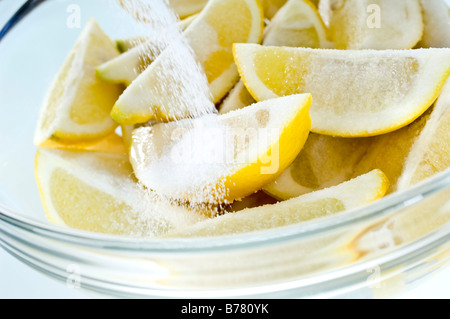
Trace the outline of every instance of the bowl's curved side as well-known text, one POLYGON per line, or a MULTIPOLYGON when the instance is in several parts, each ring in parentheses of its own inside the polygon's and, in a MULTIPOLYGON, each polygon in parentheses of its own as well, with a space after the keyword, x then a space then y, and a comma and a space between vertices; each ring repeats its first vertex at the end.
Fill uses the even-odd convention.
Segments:
POLYGON ((27 0, 15 13, 6 23, 0 30, 0 42, 4 36, 22 19, 35 8, 47 0, 27 0))
POLYGON ((23 227, 20 223, 0 218, 0 244, 16 257, 40 271, 68 284, 76 284, 82 288, 108 295, 135 297, 176 298, 186 296, 198 298, 263 297, 334 297, 338 296, 367 297, 391 297, 403 292, 446 264, 450 258, 450 188, 447 187, 401 209, 392 210, 368 219, 361 219, 342 227, 335 227, 303 237, 293 236, 280 240, 272 240, 259 245, 243 242, 237 246, 193 250, 147 249, 141 247, 138 241, 134 242, 134 249, 128 249, 110 244, 104 247, 100 244, 95 247, 86 245, 83 241, 65 241, 55 236, 48 236, 41 228, 23 227))

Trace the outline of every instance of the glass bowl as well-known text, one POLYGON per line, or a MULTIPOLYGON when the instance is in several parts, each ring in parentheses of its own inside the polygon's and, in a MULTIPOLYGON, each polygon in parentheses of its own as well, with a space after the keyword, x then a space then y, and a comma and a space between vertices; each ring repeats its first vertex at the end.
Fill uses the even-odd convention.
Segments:
MULTIPOLYGON (((340 214, 291 226, 260 232, 209 239, 139 239, 107 235, 60 227, 50 224, 45 217, 34 177, 34 153, 33 136, 38 115, 45 93, 87 19, 94 16, 102 27, 112 38, 136 35, 141 31, 139 25, 110 1, 28 1, 15 18, 8 32, 0 41, 0 89, 2 122, 0 133, 0 245, 18 259, 38 270, 64 282, 95 292, 110 296, 164 298, 328 298, 336 297, 371 298, 395 297, 414 287, 423 279, 443 268, 450 259, 450 170, 446 171, 406 191, 389 195, 371 205, 340 214), (69 23, 70 14, 80 13, 80 23, 69 23)), ((13 1, 1 2, 1 11, 6 13, 13 1)))

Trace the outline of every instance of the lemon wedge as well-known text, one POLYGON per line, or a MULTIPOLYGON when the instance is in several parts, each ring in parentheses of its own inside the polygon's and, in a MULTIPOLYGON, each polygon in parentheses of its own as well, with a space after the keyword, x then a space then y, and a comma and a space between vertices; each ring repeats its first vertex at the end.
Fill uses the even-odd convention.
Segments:
POLYGON ((130 160, 137 178, 148 188, 160 195, 174 199, 196 203, 228 203, 254 193, 280 174, 298 155, 309 133, 310 127, 309 107, 311 102, 311 94, 300 94, 257 103, 245 108, 222 115, 208 115, 194 119, 188 119, 166 123, 161 123, 148 127, 137 128, 133 132, 130 153, 130 160))
POLYGON ((409 124, 421 115, 433 104, 450 73, 450 49, 388 50, 336 50, 263 46, 256 44, 235 44, 234 48, 235 60, 244 84, 255 99, 259 101, 280 96, 298 93, 311 93, 314 98, 311 108, 312 132, 328 135, 346 137, 360 137, 377 135, 393 131, 409 124))
POLYGON ((264 11, 264 17, 269 20, 271 20, 282 6, 286 3, 287 0, 262 0, 262 4, 264 11))
POLYGON ((201 11, 204 7, 207 4, 208 0, 169 0, 170 5, 180 18, 186 18, 191 16, 201 11))
POLYGON ((115 40, 117 48, 121 54, 122 54, 131 49, 144 43, 149 40, 150 36, 135 36, 131 37, 123 38, 115 40))
POLYGON ((417 46, 425 48, 430 47, 442 47, 440 48, 450 47, 450 5, 443 0, 420 0, 423 10, 424 32, 421 40, 417 46))
POLYGON ((219 114, 225 114, 231 111, 237 110, 252 104, 256 102, 252 95, 249 93, 242 80, 239 80, 236 84, 230 91, 219 107, 219 114))
MULTIPOLYGON (((105 81, 115 83, 121 83, 128 85, 144 70, 151 64, 165 47, 168 44, 163 42, 156 36, 148 36, 146 37, 133 37, 124 39, 116 40, 117 48, 124 53, 98 66, 96 70, 98 77, 105 81)), ((179 31, 184 31, 190 24, 194 20, 196 16, 193 16, 178 23, 179 31)))
POLYGON ((397 190, 407 189, 413 185, 449 168, 450 166, 450 78, 443 89, 431 112, 427 121, 424 127, 412 146, 404 163, 402 173, 397 182, 397 190))
POLYGON ((314 192, 274 204, 270 204, 226 214, 167 234, 166 237, 206 237, 238 234, 275 228, 299 223, 314 219, 323 217, 366 205, 384 196, 389 184, 385 175, 379 169, 368 173, 336 186, 314 192))
POLYGON ((355 177, 355 167, 367 153, 374 138, 347 138, 335 137, 319 134, 311 133, 300 153, 291 165, 274 181, 266 185, 263 189, 267 194, 279 200, 284 200, 322 189, 334 186, 355 177))
POLYGON ((75 143, 65 143, 50 139, 45 141, 39 145, 40 148, 61 149, 76 151, 92 151, 112 153, 126 153, 126 145, 123 136, 120 136, 114 132, 100 139, 97 139, 93 141, 83 141, 75 143))
MULTIPOLYGON (((300 47, 323 48, 332 46, 327 39, 325 27, 317 10, 312 3, 307 0, 290 0, 277 12, 264 31, 263 40, 262 45, 300 47)), ((224 114, 230 111, 244 107, 256 102, 246 88, 242 80, 239 80, 220 105, 219 109, 219 113, 224 114)))
POLYGON ((89 152, 81 152, 65 150, 38 149, 35 159, 35 174, 44 208, 49 221, 59 226, 110 234, 144 237, 155 237, 177 228, 186 226, 205 219, 205 216, 162 200, 142 188, 133 177, 133 171, 126 155, 117 153, 89 152))
POLYGON ((391 182, 391 186, 389 194, 398 190, 398 180, 402 175, 406 164, 406 160, 412 150, 413 146, 429 120, 432 110, 431 108, 418 119, 409 125, 403 128, 390 133, 381 135, 373 138, 369 145, 366 153, 353 168, 353 174, 357 174, 370 170, 374 167, 381 169, 388 177, 391 182))
POLYGON ((279 46, 321 48, 326 48, 331 46, 327 39, 326 28, 316 7, 308 0, 288 0, 277 12, 264 31, 264 37, 263 44, 269 46, 279 46))
MULTIPOLYGON (((150 40, 151 36, 133 36, 131 37, 121 38, 116 40, 116 45, 120 53, 123 53, 149 40, 150 40)), ((197 16, 199 14, 195 14, 193 15, 188 17, 178 22, 178 26, 181 30, 185 30, 190 24, 197 16)))
MULTIPOLYGON (((232 44, 236 42, 257 42, 261 40, 263 27, 262 10, 258 0, 231 0, 227 1, 211 0, 195 20, 185 31, 183 35, 201 65, 208 87, 208 95, 212 95, 212 102, 217 103, 232 88, 239 78, 236 66, 233 61, 232 44)), ((190 92, 189 88, 182 90, 183 85, 202 82, 203 78, 195 79, 196 74, 186 67, 190 58, 189 54, 184 54, 176 47, 165 49, 152 64, 132 82, 117 101, 112 111, 111 115, 116 122, 127 125, 146 122, 152 119, 178 119, 197 116, 214 111, 215 107, 194 99, 203 92, 190 92), (170 76, 170 70, 176 68, 176 76, 170 76), (173 65, 178 61, 180 65, 173 65), (183 79, 183 71, 186 73, 183 79), (188 95, 183 97, 184 92, 188 95)))
POLYGON ((354 169, 354 174, 359 174, 375 167, 382 169, 391 181, 392 186, 389 192, 402 191, 450 167, 450 95, 450 79, 447 82, 433 107, 428 110, 424 115, 410 125, 400 130, 384 135, 375 138, 371 144, 369 149, 354 169))
POLYGON ((409 49, 414 47, 418 43, 422 36, 423 32, 422 9, 419 0, 398 0, 394 1, 388 0, 322 0, 320 4, 322 13, 329 25, 330 38, 335 44, 338 49, 409 49))
POLYGON ((280 200, 284 200, 320 189, 336 185, 349 179, 374 169, 380 169, 386 174, 391 184, 388 193, 404 190, 450 167, 450 80, 448 80, 435 104, 417 120, 403 128, 390 133, 368 138, 340 138, 311 133, 298 157, 294 160, 293 164, 282 173, 279 178, 264 187, 265 192, 280 200))
MULTIPOLYGON (((103 81, 111 83, 121 83, 127 86, 153 62, 160 53, 160 44, 157 39, 150 38, 146 39, 141 39, 129 39, 130 42, 135 41, 136 44, 130 49, 116 57, 100 65, 96 68, 97 76, 103 81)), ((127 44, 121 44, 122 46, 127 44)))
POLYGON ((95 68, 104 62, 119 55, 115 45, 101 29, 94 19, 90 18, 55 79, 49 91, 42 107, 35 134, 34 143, 38 145, 49 139, 66 142, 76 142, 101 138, 111 133, 117 125, 109 115, 113 105, 123 91, 123 86, 105 83, 96 77, 95 68))

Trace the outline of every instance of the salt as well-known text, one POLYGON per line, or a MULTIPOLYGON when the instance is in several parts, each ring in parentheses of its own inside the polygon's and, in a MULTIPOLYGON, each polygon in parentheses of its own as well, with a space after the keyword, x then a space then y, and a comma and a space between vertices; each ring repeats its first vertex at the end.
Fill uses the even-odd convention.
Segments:
POLYGON ((160 66, 152 70, 156 73, 153 89, 149 90, 149 94, 160 96, 164 99, 164 105, 158 105, 163 113, 176 120, 181 119, 176 110, 189 110, 189 116, 194 117, 217 112, 214 104, 207 77, 194 52, 184 36, 179 24, 179 18, 171 8, 167 0, 154 0, 150 1, 134 0, 124 0, 120 2, 126 10, 134 15, 152 34, 151 41, 137 47, 141 50, 140 55, 144 66, 148 60, 154 60, 157 56, 165 55, 159 60, 160 66))

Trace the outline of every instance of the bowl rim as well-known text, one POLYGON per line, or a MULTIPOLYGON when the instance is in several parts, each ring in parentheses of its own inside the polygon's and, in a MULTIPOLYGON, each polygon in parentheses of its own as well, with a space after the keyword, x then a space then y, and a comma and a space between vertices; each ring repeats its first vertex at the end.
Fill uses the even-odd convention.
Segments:
POLYGON ((162 237, 148 238, 98 233, 55 225, 23 216, 0 203, 0 232, 3 224, 13 226, 36 235, 58 240, 71 244, 87 247, 106 250, 123 250, 135 252, 149 252, 166 254, 179 253, 194 253, 199 252, 231 250, 244 247, 253 248, 297 240, 319 235, 332 231, 341 230, 358 223, 363 223, 389 214, 403 208, 411 206, 424 199, 450 187, 450 168, 443 171, 405 190, 390 194, 369 204, 332 215, 311 220, 291 225, 264 230, 237 234, 219 236, 184 238, 166 238, 162 237))

